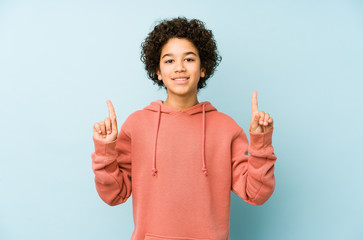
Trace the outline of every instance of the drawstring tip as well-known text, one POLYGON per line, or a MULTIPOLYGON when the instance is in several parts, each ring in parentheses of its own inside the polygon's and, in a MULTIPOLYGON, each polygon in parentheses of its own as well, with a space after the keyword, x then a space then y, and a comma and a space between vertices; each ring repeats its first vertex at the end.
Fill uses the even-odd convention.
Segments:
POLYGON ((203 168, 202 170, 207 177, 208 175, 208 173, 206 168, 203 168))
POLYGON ((155 176, 156 176, 156 175, 158 171, 157 169, 152 169, 152 175, 155 176))

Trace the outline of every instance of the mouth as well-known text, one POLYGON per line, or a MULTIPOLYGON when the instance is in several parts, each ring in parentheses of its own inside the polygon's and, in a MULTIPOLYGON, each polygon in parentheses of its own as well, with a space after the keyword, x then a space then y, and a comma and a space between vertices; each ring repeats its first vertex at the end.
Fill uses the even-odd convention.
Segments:
POLYGON ((190 77, 186 77, 182 76, 183 77, 172 78, 172 80, 179 84, 182 84, 187 82, 189 78, 190 77))

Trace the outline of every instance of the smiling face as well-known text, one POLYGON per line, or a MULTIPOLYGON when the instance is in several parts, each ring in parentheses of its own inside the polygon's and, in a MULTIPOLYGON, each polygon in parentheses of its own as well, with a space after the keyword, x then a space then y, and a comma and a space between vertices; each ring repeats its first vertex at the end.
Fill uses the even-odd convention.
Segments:
POLYGON ((186 39, 172 38, 167 41, 167 42, 162 48, 159 65, 160 68, 157 71, 158 79, 162 80, 167 89, 168 96, 173 95, 191 97, 197 95, 197 88, 200 77, 205 77, 205 71, 201 67, 201 63, 198 51, 192 42, 186 39))

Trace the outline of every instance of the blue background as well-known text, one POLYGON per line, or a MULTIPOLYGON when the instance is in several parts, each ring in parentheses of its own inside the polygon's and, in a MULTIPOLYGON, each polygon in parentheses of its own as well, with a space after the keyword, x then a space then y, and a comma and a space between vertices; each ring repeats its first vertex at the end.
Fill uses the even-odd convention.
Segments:
POLYGON ((213 32, 223 59, 215 74, 198 96, 199 101, 210 101, 219 110, 233 117, 246 131, 249 127, 252 91, 258 91, 259 109, 270 113, 275 122, 273 144, 278 158, 275 166, 276 188, 271 198, 262 206, 250 206, 232 192, 230 237, 234 239, 363 239, 363 170, 362 148, 363 12, 363 2, 347 0, 335 1, 135 1, 36 1, 0 1, 0 60, 1 100, 0 219, 0 239, 130 239, 133 230, 132 199, 121 205, 110 207, 99 198, 94 185, 94 177, 91 167, 91 154, 94 150, 92 125, 108 116, 106 100, 110 99, 115 106, 119 128, 128 115, 158 99, 166 99, 166 93, 148 80, 140 56, 140 44, 158 20, 179 16, 202 19, 213 32))

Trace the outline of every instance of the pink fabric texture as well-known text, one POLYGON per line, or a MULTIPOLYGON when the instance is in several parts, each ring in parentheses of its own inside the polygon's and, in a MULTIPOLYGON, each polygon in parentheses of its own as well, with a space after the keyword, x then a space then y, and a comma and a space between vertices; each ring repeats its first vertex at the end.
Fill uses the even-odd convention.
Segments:
POLYGON ((129 115, 122 125, 117 139, 113 142, 105 144, 93 138, 95 150, 92 154, 92 167, 95 177, 96 190, 103 201, 112 206, 124 203, 132 194, 134 223, 135 227, 131 239, 136 240, 186 239, 193 240, 228 240, 230 225, 230 200, 232 191, 248 203, 254 205, 262 205, 269 199, 275 188, 274 166, 276 158, 272 144, 272 131, 265 133, 250 133, 250 145, 243 129, 229 116, 219 111, 207 100, 182 111, 164 105, 161 100, 156 100, 148 106, 129 115))

